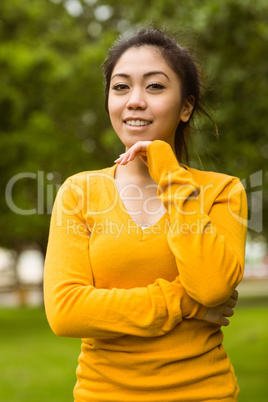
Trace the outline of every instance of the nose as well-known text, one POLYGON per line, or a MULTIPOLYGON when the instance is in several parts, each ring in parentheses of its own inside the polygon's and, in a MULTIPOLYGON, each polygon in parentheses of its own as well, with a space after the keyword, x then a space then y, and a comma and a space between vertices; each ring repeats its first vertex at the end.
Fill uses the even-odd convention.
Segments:
POLYGON ((146 109, 147 106, 146 101, 144 97, 143 91, 140 89, 136 88, 131 91, 126 107, 130 110, 142 110, 146 109))

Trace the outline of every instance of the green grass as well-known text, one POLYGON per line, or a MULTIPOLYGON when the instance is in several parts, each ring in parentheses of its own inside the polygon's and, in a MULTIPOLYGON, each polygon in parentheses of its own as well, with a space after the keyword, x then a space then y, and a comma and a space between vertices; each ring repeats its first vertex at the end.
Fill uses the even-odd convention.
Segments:
MULTIPOLYGON (((7 402, 69 402, 73 401, 72 392, 76 379, 75 374, 81 341, 77 339, 58 338, 53 334, 48 325, 43 309, 20 308, 22 309, 0 309, 0 401, 7 402)), ((257 305, 253 307, 238 306, 230 326, 224 329, 224 345, 230 357, 237 376, 241 391, 239 402, 267 402, 268 386, 268 305, 261 306, 257 305)))
POLYGON ((24 308, 20 309, 0 309, 0 367, 1 372, 0 377, 0 401, 7 402, 64 402, 73 401, 72 392, 76 380, 75 371, 77 364, 77 360, 80 350, 81 341, 77 339, 59 338, 54 335, 48 325, 46 319, 43 308, 37 309, 24 308))
POLYGON ((240 389, 240 394, 239 401, 244 402, 268 402, 268 307, 266 302, 266 306, 258 307, 236 307, 234 316, 231 320, 230 326, 224 329, 224 346, 230 358, 237 377, 240 389))

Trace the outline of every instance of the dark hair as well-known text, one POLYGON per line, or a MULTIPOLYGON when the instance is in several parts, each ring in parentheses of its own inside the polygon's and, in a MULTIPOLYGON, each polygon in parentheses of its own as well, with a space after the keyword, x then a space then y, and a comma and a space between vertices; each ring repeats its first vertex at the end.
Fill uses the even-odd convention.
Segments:
POLYGON ((180 46, 172 36, 167 34, 163 30, 152 28, 143 28, 129 38, 118 40, 109 51, 106 59, 103 65, 103 71, 105 79, 105 95, 106 99, 105 106, 108 112, 108 102, 110 83, 112 73, 117 62, 124 52, 133 47, 152 46, 157 48, 167 63, 180 78, 182 83, 182 94, 183 100, 187 99, 194 107, 189 120, 186 122, 180 121, 175 133, 175 148, 178 159, 181 161, 184 155, 188 165, 189 163, 188 143, 190 136, 190 123, 195 112, 204 114, 212 120, 208 114, 200 104, 200 94, 202 86, 201 81, 201 70, 194 58, 186 48, 180 46))

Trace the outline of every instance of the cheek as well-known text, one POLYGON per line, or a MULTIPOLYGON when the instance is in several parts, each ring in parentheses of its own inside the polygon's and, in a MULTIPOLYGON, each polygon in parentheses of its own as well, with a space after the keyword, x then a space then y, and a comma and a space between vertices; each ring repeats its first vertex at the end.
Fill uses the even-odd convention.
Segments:
POLYGON ((175 99, 174 98, 174 103, 173 101, 169 109, 170 122, 171 121, 173 121, 173 124, 177 126, 179 124, 180 120, 181 103, 179 100, 175 99))
POLYGON ((161 116, 161 120, 163 124, 171 129, 172 129, 179 124, 180 120, 180 113, 179 106, 176 101, 175 103, 170 103, 165 105, 165 107, 159 108, 158 109, 157 113, 160 118, 161 116))
POLYGON ((114 117, 116 117, 120 114, 121 110, 120 101, 112 96, 110 96, 108 100, 108 109, 110 117, 116 116, 114 117))
POLYGON ((116 116, 116 111, 115 104, 111 101, 109 101, 108 104, 108 109, 109 115, 111 122, 113 122, 116 116))
POLYGON ((110 102, 108 102, 108 111, 111 124, 117 134, 118 136, 120 132, 122 127, 122 115, 121 110, 118 104, 118 102, 114 101, 111 97, 110 102))

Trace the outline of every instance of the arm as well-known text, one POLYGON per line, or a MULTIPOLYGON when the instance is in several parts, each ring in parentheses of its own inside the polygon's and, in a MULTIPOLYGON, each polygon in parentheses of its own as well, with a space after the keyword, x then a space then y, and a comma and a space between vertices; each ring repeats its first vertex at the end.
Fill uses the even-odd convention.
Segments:
POLYGON ((197 197, 200 193, 200 187, 194 180, 192 174, 180 166, 169 144, 158 140, 150 143, 147 148, 148 165, 151 176, 158 185, 158 195, 168 212, 171 225, 168 234, 168 242, 177 262, 181 283, 189 295, 198 302, 209 307, 217 306, 225 302, 231 295, 243 276, 245 245, 247 229, 246 223, 247 213, 247 203, 245 191, 239 179, 226 176, 225 183, 218 185, 216 197, 211 203, 209 214, 205 213, 201 197, 197 197))
POLYGON ((145 337, 153 337, 162 335, 169 331, 184 318, 202 318, 208 310, 189 297, 177 278, 171 283, 163 279, 159 279, 154 283, 144 288, 122 289, 95 289, 90 263, 90 235, 85 218, 86 213, 85 190, 69 180, 62 186, 57 195, 52 214, 50 232, 45 264, 44 281, 44 298, 47 317, 52 329, 57 335, 84 338, 94 337, 99 338, 110 338, 122 336, 127 334, 145 337))

